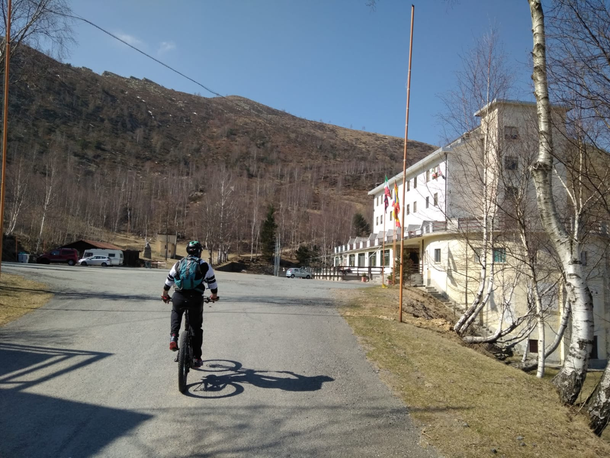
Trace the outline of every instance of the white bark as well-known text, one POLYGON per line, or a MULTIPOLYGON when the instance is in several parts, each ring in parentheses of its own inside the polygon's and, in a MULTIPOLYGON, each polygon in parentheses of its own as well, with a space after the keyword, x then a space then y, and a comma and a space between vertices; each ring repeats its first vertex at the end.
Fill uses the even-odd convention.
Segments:
POLYGON ((552 189, 553 151, 551 120, 551 110, 548 93, 548 86, 546 74, 546 50, 543 8, 540 0, 528 0, 532 19, 533 37, 533 76, 537 106, 539 133, 538 158, 531 170, 537 194, 538 207, 543 226, 562 262, 564 268, 568 301, 573 312, 572 325, 572 337, 564 365, 555 378, 554 383, 559 391, 562 401, 572 405, 576 400, 586 376, 589 355, 593 339, 593 307, 591 295, 586 283, 580 259, 581 246, 577 231, 572 238, 562 225, 557 210, 552 189))

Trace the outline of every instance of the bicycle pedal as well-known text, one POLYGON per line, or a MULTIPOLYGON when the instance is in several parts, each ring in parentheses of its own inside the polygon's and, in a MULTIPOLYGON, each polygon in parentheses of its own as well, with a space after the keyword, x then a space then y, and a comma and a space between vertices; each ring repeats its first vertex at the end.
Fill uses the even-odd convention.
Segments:
POLYGON ((177 354, 174 360, 174 362, 178 362, 179 360, 178 356, 177 354))

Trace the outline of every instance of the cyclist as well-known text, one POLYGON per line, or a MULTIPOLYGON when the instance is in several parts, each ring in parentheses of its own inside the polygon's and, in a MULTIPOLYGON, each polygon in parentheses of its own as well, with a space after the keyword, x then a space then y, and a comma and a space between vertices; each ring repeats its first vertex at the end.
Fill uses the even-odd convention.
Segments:
POLYGON ((173 285, 181 280, 180 275, 185 276, 183 265, 186 261, 193 260, 198 263, 198 268, 195 273, 195 282, 197 286, 192 289, 183 289, 177 287, 172 298, 171 329, 169 349, 177 352, 180 326, 184 311, 188 306, 189 310, 190 323, 194 331, 193 354, 194 359, 193 363, 194 367, 201 367, 202 344, 203 296, 205 288, 203 281, 207 284, 211 292, 210 298, 213 302, 218 299, 218 288, 213 269, 207 262, 201 259, 202 245, 197 241, 190 241, 186 249, 188 256, 175 264, 170 271, 163 287, 162 300, 167 303, 169 299, 168 292, 173 285))

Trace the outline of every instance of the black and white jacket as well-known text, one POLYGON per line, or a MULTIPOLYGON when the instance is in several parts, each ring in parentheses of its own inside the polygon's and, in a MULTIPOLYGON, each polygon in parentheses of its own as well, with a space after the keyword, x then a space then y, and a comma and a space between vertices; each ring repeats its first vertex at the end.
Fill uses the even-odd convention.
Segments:
MULTIPOLYGON (((207 262, 202 259, 199 259, 200 268, 203 276, 203 282, 205 282, 213 294, 217 293, 218 286, 216 281, 214 272, 211 266, 207 262)), ((164 288, 167 292, 174 285, 176 277, 178 273, 178 266, 180 262, 179 260, 172 268, 169 273, 165 281, 164 288)), ((201 293, 203 294, 204 287, 201 293)))

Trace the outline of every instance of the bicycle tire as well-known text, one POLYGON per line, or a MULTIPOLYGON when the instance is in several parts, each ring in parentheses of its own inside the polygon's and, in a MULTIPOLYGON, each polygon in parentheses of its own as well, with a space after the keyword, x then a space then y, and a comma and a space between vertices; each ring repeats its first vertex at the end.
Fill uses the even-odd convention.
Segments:
POLYGON ((187 378, 190 367, 192 360, 190 348, 190 343, 188 333, 186 331, 181 334, 180 338, 180 342, 178 360, 178 380, 179 390, 182 394, 186 391, 187 385, 187 378))

